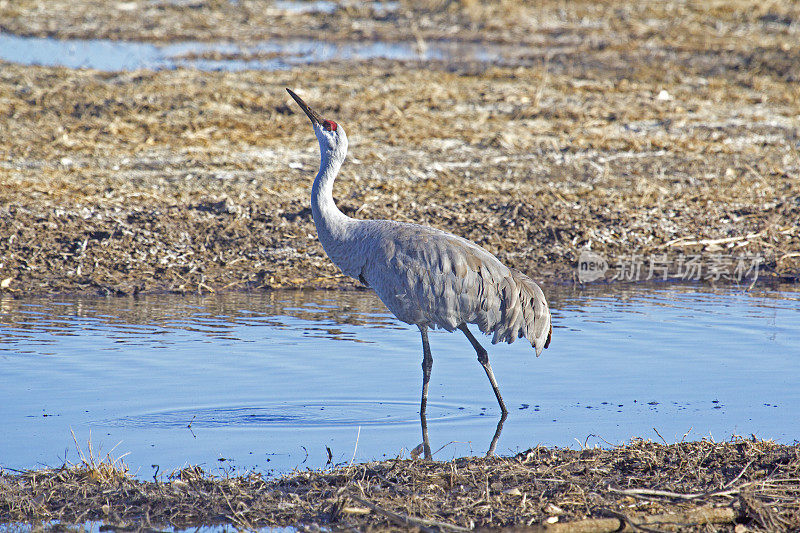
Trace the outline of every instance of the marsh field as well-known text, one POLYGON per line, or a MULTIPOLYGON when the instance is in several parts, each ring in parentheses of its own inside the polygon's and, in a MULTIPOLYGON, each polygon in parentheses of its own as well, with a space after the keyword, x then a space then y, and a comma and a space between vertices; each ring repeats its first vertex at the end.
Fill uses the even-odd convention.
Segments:
MULTIPOLYGON (((196 69, 105 71, 5 64, 0 72, 2 199, 0 271, 8 289, 29 293, 90 291, 120 295, 144 291, 202 291, 255 287, 355 287, 325 257, 311 220, 308 194, 318 160, 317 145, 307 122, 283 89, 289 86, 348 131, 351 149, 335 194, 343 211, 363 217, 416 221, 453 231, 488 248, 506 263, 541 279, 572 280, 579 251, 586 247, 612 258, 632 253, 761 253, 768 276, 795 278, 800 268, 798 116, 799 109, 797 4, 789 2, 563 2, 483 4, 466 2, 401 3, 384 12, 373 3, 349 4, 331 11, 281 9, 263 1, 105 2, 24 0, 0 3, 3 35, 76 39, 125 39, 148 43, 233 41, 247 60, 264 54, 246 47, 269 39, 402 43, 425 48, 443 40, 456 43, 442 59, 335 58, 276 70, 205 71, 196 69), (458 54, 461 43, 500 48, 489 62, 458 54)), ((212 57, 235 59, 237 52, 204 51, 212 57)))
POLYGON ((800 235, 800 4, 787 1, 475 1, 0 0, 0 433, 0 530, 170 530, 188 528, 466 531, 499 528, 533 531, 800 530, 800 449, 797 444, 800 235), (317 240, 308 197, 320 154, 307 118, 284 90, 289 87, 348 132, 350 150, 333 194, 346 215, 424 223, 467 237, 543 284, 554 311, 554 343, 538 361, 519 344, 489 350, 513 408, 499 423, 473 352, 461 369, 464 340, 436 334, 432 431, 438 441, 434 462, 418 458, 419 340, 357 282, 339 273, 317 240), (588 281, 577 268, 583 256, 603 265, 588 281), (314 354, 331 354, 327 364, 315 363, 314 354))

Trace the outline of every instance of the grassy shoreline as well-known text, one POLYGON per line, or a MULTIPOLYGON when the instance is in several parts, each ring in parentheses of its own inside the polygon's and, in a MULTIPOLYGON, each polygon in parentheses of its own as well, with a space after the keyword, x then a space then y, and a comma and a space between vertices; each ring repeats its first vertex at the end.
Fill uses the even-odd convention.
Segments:
POLYGON ((56 520, 60 531, 68 525, 97 520, 116 530, 183 528, 227 524, 246 531, 268 526, 293 526, 305 531, 327 526, 331 529, 457 531, 515 527, 531 531, 613 531, 621 528, 651 527, 661 531, 774 531, 800 528, 800 446, 736 437, 724 442, 700 441, 668 445, 639 440, 606 449, 590 448, 579 450, 537 447, 510 457, 462 458, 444 462, 404 459, 340 466, 320 471, 301 471, 274 479, 263 478, 259 473, 213 476, 196 467, 183 468, 156 482, 132 479, 122 462, 86 460, 80 465, 10 474, 0 471, 0 524, 44 524, 56 520))

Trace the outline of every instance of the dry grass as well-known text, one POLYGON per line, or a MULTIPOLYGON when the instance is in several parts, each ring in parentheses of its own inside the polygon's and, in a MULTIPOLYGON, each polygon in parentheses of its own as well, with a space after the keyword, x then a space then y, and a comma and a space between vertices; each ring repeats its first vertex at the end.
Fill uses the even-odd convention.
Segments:
POLYGON ((95 452, 91 439, 91 433, 87 442, 86 453, 78 442, 74 432, 71 432, 80 461, 78 465, 68 465, 72 470, 84 476, 86 481, 97 482, 103 484, 110 484, 129 478, 129 470, 124 461, 125 454, 117 457, 112 455, 115 448, 106 453, 104 457, 99 452, 95 452))
POLYGON ((247 530, 265 526, 295 525, 302 529, 328 526, 337 529, 405 529, 413 526, 425 531, 462 531, 493 527, 553 527, 560 523, 569 530, 602 531, 601 525, 612 523, 611 531, 646 523, 662 531, 675 529, 669 524, 653 524, 653 516, 670 514, 683 531, 733 531, 736 524, 757 531, 796 530, 800 525, 800 447, 740 438, 720 443, 706 441, 665 445, 639 440, 618 448, 581 450, 534 448, 510 458, 463 458, 448 462, 396 460, 297 473, 270 481, 257 474, 214 477, 193 466, 174 473, 165 481, 139 481, 124 472, 99 478, 86 475, 87 466, 0 475, 0 523, 58 521, 63 525, 98 519, 117 528, 187 527, 228 523, 247 530))
POLYGON ((407 37, 411 18, 420 40, 442 37, 528 43, 509 65, 397 62, 321 65, 284 72, 213 73, 189 71, 114 73, 3 65, 0 78, 0 262, 0 276, 9 289, 24 292, 98 291, 107 294, 162 290, 189 292, 248 287, 353 287, 332 266, 317 243, 307 199, 318 156, 309 126, 282 89, 288 85, 348 130, 352 149, 336 191, 340 207, 352 216, 418 221, 447 229, 479 242, 506 262, 538 278, 572 279, 578 251, 587 246, 611 258, 650 252, 759 253, 770 276, 793 280, 800 271, 800 155, 798 151, 800 101, 796 6, 790 3, 576 2, 514 3, 513 21, 479 2, 409 2, 389 16, 347 7, 332 14, 276 14, 261 3, 201 2, 193 7, 167 2, 123 2, 98 26, 92 23, 101 3, 86 1, 42 4, 32 1, 0 2, 0 19, 8 30, 41 35, 158 38, 153 32, 185 29, 198 39, 218 39, 220 31, 249 43, 258 31, 303 32, 298 28, 326 28, 325 38, 407 37))

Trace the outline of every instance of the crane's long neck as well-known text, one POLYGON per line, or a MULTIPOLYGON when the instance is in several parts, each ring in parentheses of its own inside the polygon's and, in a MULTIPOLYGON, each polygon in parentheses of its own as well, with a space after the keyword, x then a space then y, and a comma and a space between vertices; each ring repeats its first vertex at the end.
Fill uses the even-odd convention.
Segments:
POLYGON ((320 169, 313 183, 311 197, 312 214, 320 241, 326 252, 337 265, 346 260, 347 250, 346 241, 351 232, 350 228, 359 221, 347 216, 338 209, 334 202, 332 193, 334 181, 346 156, 346 144, 332 149, 324 147, 320 142, 321 154, 321 160, 320 169))

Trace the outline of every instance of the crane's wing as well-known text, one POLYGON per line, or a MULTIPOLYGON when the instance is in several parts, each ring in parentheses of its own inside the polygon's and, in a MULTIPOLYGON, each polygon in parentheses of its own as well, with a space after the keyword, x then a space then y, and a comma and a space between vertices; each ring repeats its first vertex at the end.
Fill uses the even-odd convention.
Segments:
POLYGON ((524 337, 530 341, 538 356, 549 344, 552 331, 550 311, 544 294, 539 286, 525 274, 505 266, 492 254, 475 244, 454 235, 428 227, 385 221, 375 221, 369 232, 371 250, 362 270, 361 278, 374 288, 381 299, 396 316, 405 322, 439 327, 452 331, 463 323, 475 323, 482 332, 493 335, 492 344, 505 341, 511 343, 518 338, 524 337))

